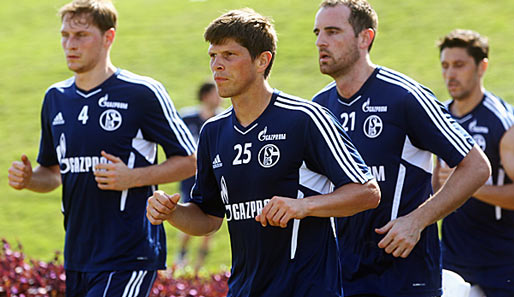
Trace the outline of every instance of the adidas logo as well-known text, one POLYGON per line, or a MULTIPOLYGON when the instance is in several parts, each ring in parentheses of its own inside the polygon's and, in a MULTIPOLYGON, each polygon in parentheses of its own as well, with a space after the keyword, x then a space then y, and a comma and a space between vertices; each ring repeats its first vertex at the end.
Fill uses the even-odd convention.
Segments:
POLYGON ((219 168, 223 166, 223 162, 222 164, 219 154, 217 154, 212 163, 213 170, 214 169, 219 168))
POLYGON ((57 125, 61 125, 65 123, 64 119, 61 112, 59 112, 54 118, 52 124, 53 126, 57 125))

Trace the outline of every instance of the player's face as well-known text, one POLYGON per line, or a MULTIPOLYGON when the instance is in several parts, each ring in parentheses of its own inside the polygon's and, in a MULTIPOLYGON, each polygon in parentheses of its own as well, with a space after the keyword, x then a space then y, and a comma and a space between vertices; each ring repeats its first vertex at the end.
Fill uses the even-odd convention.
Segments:
POLYGON ((315 19, 314 32, 317 37, 316 44, 319 54, 319 62, 320 70, 323 74, 327 74, 335 78, 344 75, 349 72, 360 57, 358 46, 358 37, 356 37, 353 29, 348 20, 350 13, 350 9, 344 5, 336 5, 338 6, 321 8, 318 12, 315 19))
POLYGON ((442 74, 447 88, 452 98, 456 100, 467 99, 473 90, 480 87, 481 74, 479 70, 479 66, 475 63, 474 59, 468 54, 465 48, 457 47, 445 48, 441 53, 440 59, 442 68, 442 74))
POLYGON ((100 29, 93 25, 87 15, 81 14, 83 15, 76 15, 72 18, 67 14, 63 19, 61 30, 61 44, 65 54, 68 68, 76 73, 83 73, 92 70, 98 63, 102 59, 106 59, 106 49, 104 45, 104 34, 101 33, 100 29))
POLYGON ((229 39, 222 44, 211 44, 208 51, 210 58, 210 65, 219 95, 224 98, 237 96, 247 92, 257 78, 256 63, 252 59, 248 50, 232 39, 229 39))

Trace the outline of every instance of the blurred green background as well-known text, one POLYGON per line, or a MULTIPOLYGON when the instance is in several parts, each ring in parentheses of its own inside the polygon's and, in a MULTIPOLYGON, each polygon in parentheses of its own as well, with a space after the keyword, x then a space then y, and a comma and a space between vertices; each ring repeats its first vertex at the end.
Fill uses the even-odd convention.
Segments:
MULTIPOLYGON (((165 85, 178 109, 196 103, 195 94, 199 84, 210 77, 207 45, 203 40, 203 31, 210 21, 229 9, 250 7, 274 19, 279 38, 277 58, 270 78, 271 86, 301 97, 310 98, 331 80, 318 71, 313 22, 320 0, 247 0, 208 0, 200 1, 172 0, 119 0, 114 2, 119 12, 119 28, 111 56, 115 65, 139 74, 153 77, 165 85)), ((24 245, 24 250, 29 257, 49 261, 56 250, 62 250, 64 234, 60 209, 60 188, 48 194, 37 194, 27 191, 15 191, 7 185, 7 170, 13 160, 17 160, 23 152, 32 160, 36 159, 39 140, 39 113, 44 92, 52 83, 66 79, 73 74, 66 69, 60 43, 58 9, 68 1, 8 0, 2 2, 0 13, 0 170, 0 238, 5 238, 13 244, 18 241, 24 245)), ((485 79, 486 88, 510 102, 514 102, 514 88, 512 82, 514 75, 514 20, 514 2, 510 0, 483 1, 479 0, 434 0, 430 1, 370 0, 379 16, 379 32, 371 53, 373 62, 405 73, 432 89, 441 100, 448 98, 441 77, 435 40, 455 28, 467 28, 476 30, 490 38, 490 66, 485 79)), ((212 253, 208 256, 207 265, 208 270, 218 270, 223 265, 230 266, 230 249, 226 226, 214 236, 212 253)), ((173 261, 177 248, 177 232, 168 226, 169 265, 173 261)), ((174 193, 177 187, 174 183, 160 188, 174 193)))

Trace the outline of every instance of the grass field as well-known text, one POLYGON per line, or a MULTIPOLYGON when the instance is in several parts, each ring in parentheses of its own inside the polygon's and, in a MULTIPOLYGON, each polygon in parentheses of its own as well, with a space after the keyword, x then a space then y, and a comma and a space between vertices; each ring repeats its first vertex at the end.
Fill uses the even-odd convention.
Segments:
MULTIPOLYGON (((274 18, 279 37, 277 58, 270 80, 273 87, 308 99, 331 80, 319 74, 312 30, 314 17, 320 0, 246 0, 213 0, 197 1, 175 0, 117 0, 116 4, 120 15, 118 34, 112 53, 114 65, 137 73, 154 77, 165 85, 178 108, 195 103, 194 94, 199 83, 210 77, 206 44, 203 40, 203 31, 210 21, 226 10, 247 6, 274 18)), ((0 237, 6 238, 12 243, 19 240, 30 257, 49 260, 55 250, 62 250, 64 233, 60 211, 60 189, 44 195, 10 189, 7 184, 7 167, 24 152, 33 160, 37 157, 39 138, 39 114, 44 91, 52 83, 66 79, 72 74, 66 69, 60 43, 59 31, 60 21, 56 15, 57 8, 68 1, 4 0, 0 12, 0 140, 0 237)), ((479 0, 436 0, 430 1, 370 0, 379 16, 379 32, 371 53, 372 60, 376 63, 404 72, 429 87, 443 100, 447 97, 441 77, 435 40, 456 27, 473 29, 489 36, 491 45, 490 66, 485 81, 487 89, 514 103, 514 89, 511 82, 514 77, 514 20, 514 3, 510 0, 485 1, 479 0)), ((230 263, 230 247, 225 226, 215 237, 213 251, 206 266, 212 271, 230 263)), ((169 255, 174 255, 176 248, 176 232, 168 228, 169 255)), ((176 192, 176 184, 161 186, 165 191, 176 192)))

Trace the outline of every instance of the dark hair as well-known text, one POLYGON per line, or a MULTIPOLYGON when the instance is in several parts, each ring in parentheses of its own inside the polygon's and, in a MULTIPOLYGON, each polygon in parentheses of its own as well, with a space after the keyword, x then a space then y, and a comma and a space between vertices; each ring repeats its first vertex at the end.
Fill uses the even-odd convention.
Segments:
POLYGON ((211 82, 206 82, 202 84, 198 90, 198 94, 197 92, 198 97, 197 97, 199 101, 202 101, 205 95, 212 91, 212 90, 216 88, 215 84, 211 82))
POLYGON ((277 39, 275 30, 271 19, 261 15, 249 8, 234 10, 227 12, 210 23, 205 32, 204 37, 206 41, 216 45, 223 44, 228 39, 233 39, 249 51, 252 60, 265 51, 271 52, 272 56, 271 60, 263 75, 266 79, 270 72, 276 53, 276 45, 277 39))
POLYGON ((343 5, 349 8, 351 12, 348 20, 354 31, 355 36, 357 37, 359 33, 366 29, 371 29, 376 33, 367 50, 370 51, 372 47, 377 32, 378 26, 378 17, 375 11, 367 1, 363 0, 324 0, 320 6, 321 8, 330 7, 334 7, 338 5, 343 5))
POLYGON ((440 40, 439 39, 438 46, 441 54, 445 48, 451 48, 456 47, 465 48, 467 52, 474 60, 477 65, 485 58, 488 58, 489 48, 488 40, 486 36, 481 36, 478 32, 470 30, 459 29, 455 29, 448 34, 440 40))
POLYGON ((75 0, 65 5, 59 10, 59 14, 61 18, 61 22, 65 16, 69 14, 71 18, 80 15, 86 15, 90 17, 93 24, 100 29, 101 32, 103 33, 112 28, 116 29, 117 23, 117 12, 112 2, 108 0, 75 0))

